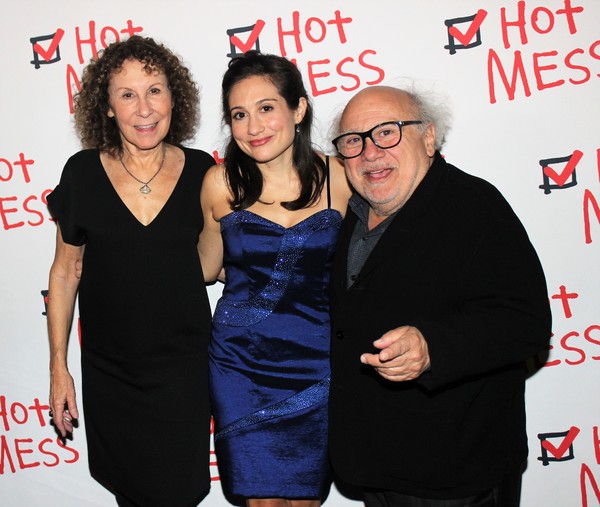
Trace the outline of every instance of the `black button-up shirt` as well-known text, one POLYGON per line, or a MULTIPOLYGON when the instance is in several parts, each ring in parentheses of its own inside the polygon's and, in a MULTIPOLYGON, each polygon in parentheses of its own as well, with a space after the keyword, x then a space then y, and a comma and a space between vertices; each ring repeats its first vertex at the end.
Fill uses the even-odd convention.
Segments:
POLYGON ((349 288, 355 281, 366 260, 398 211, 395 212, 371 230, 368 229, 368 222, 370 206, 360 195, 354 193, 349 200, 349 208, 355 213, 358 218, 349 244, 347 266, 347 287, 349 288))

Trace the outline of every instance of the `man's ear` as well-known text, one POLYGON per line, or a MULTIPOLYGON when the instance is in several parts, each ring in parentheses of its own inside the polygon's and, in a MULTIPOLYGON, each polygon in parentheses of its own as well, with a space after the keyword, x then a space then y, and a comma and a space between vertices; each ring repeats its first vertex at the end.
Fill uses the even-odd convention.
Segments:
POLYGON ((433 157, 436 151, 435 146, 435 141, 436 137, 435 132, 435 127, 433 124, 429 124, 426 129, 424 135, 426 151, 429 157, 433 157))

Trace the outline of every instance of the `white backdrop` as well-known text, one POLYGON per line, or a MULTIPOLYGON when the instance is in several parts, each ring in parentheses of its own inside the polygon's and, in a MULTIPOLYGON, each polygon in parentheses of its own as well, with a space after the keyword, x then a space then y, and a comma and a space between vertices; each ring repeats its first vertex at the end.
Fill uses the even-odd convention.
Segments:
MULTIPOLYGON (((477 1, 473 0, 281 1, 111 0, 91 1, 3 0, 0 18, 0 117, 2 124, 0 147, 0 505, 8 507, 35 506, 87 507, 113 505, 112 497, 88 476, 84 427, 79 428, 63 448, 47 421, 48 355, 44 298, 54 245, 55 227, 45 206, 45 195, 56 185, 65 160, 80 147, 71 125, 70 98, 84 64, 105 44, 134 32, 154 37, 182 56, 202 88, 202 124, 193 146, 221 155, 223 135, 219 110, 221 77, 231 55, 253 48, 295 59, 313 96, 318 123, 314 134, 322 149, 330 152, 328 129, 335 114, 358 89, 374 84, 399 84, 409 80, 448 96, 455 120, 443 153, 450 162, 493 183, 502 191, 524 223, 545 267, 554 320, 551 352, 537 363, 543 367, 528 381, 527 392, 530 457, 524 481, 522 507, 600 506, 600 317, 598 313, 600 220, 600 4, 597 0, 477 1)), ((213 487, 204 505, 226 507, 212 456, 213 487)), ((70 367, 79 386, 79 346, 75 327, 69 351, 70 367)), ((325 505, 332 507, 360 505, 333 489, 325 505)), ((213 305, 219 293, 219 286, 210 288, 213 305)))

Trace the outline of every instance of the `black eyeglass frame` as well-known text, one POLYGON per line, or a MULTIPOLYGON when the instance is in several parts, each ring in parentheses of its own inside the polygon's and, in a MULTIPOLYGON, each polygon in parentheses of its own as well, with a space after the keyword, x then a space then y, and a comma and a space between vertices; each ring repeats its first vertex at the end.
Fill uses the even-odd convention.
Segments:
POLYGON ((402 128, 403 126, 423 124, 423 121, 419 120, 408 120, 404 121, 386 121, 374 126, 374 127, 367 131, 361 132, 347 132, 333 139, 332 142, 340 158, 345 159, 352 159, 361 156, 364 152, 366 145, 366 139, 369 138, 378 148, 387 149, 397 146, 402 141, 402 128), (392 124, 397 125, 400 131, 399 141, 392 145, 384 147, 379 145, 372 135, 375 130, 383 126, 392 124), (337 146, 337 142, 344 137, 350 135, 357 135, 361 137, 362 143, 362 149, 358 154, 351 156, 346 156, 341 153, 340 152, 337 146))

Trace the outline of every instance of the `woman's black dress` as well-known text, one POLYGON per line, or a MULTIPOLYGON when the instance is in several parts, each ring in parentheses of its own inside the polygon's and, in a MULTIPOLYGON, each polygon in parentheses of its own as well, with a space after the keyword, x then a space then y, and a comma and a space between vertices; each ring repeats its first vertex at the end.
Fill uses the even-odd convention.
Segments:
POLYGON ((197 250, 197 242, 203 223, 200 201, 201 180, 214 159, 200 150, 184 149, 185 163, 182 173, 170 197, 156 218, 147 227, 141 224, 120 199, 104 170, 97 150, 84 150, 69 158, 57 187, 48 197, 48 203, 59 224, 65 243, 85 246, 79 297, 81 335, 83 404, 90 470, 93 477, 113 491, 142 506, 174 506, 193 505, 209 487, 209 441, 210 411, 207 386, 207 347, 211 329, 211 313, 197 250))

